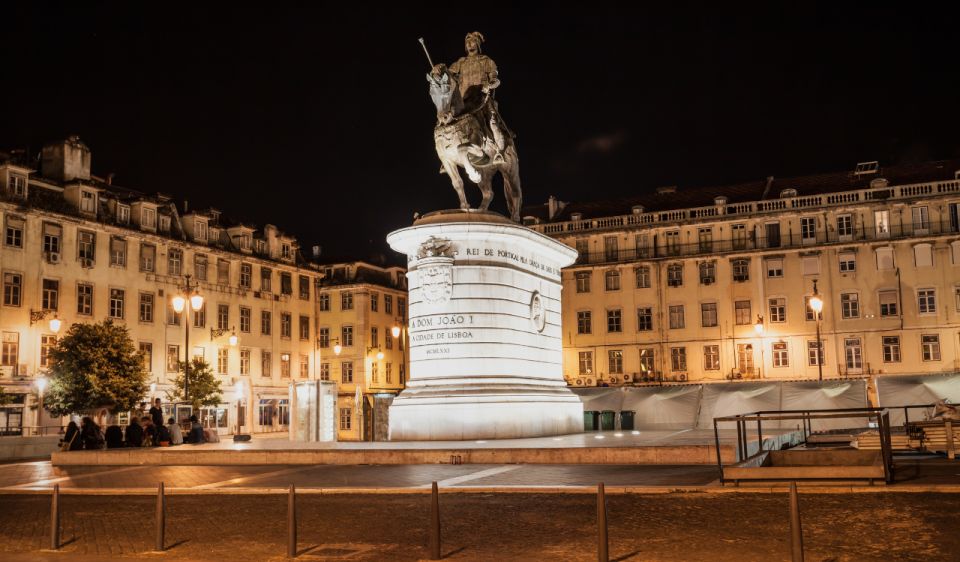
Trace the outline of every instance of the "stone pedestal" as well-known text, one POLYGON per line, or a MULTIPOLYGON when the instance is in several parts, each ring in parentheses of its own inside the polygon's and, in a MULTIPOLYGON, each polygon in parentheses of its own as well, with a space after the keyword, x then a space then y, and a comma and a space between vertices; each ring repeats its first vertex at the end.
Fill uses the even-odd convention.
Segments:
POLYGON ((418 219, 413 226, 391 233, 387 239, 392 248, 408 256, 410 371, 406 387, 391 404, 389 416, 391 440, 431 440, 502 439, 578 433, 583 429, 582 403, 566 386, 562 374, 560 269, 575 261, 576 251, 530 229, 515 224, 496 213, 458 210, 434 212, 418 219))

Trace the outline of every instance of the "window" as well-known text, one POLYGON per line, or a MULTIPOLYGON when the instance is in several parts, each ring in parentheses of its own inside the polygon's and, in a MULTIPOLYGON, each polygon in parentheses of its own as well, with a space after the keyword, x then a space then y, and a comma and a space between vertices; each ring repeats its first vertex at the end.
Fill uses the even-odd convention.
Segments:
POLYGON ((765 224, 766 242, 766 248, 777 248, 781 246, 780 229, 780 224, 776 222, 765 224))
POLYGON ((261 351, 261 377, 272 377, 272 353, 268 351, 261 351))
POLYGON ((636 284, 636 288, 648 288, 651 286, 650 273, 650 266, 640 266, 635 268, 636 284))
POLYGON ((590 293, 590 288, 591 272, 587 271, 575 272, 576 284, 576 293, 590 293))
POLYGON ((299 298, 302 300, 310 300, 310 286, 309 277, 301 274, 298 278, 298 288, 299 298))
POLYGON ((719 345, 709 345, 703 347, 704 361, 704 370, 720 370, 719 345))
POLYGON ((823 359, 820 353, 821 348, 815 340, 813 341, 807 341, 808 363, 809 366, 816 366, 824 363, 823 359))
POLYGON ((62 227, 59 225, 45 222, 43 225, 43 251, 48 257, 52 254, 59 254, 61 251, 62 227))
POLYGON ((753 323, 751 307, 751 301, 735 301, 735 325, 749 325, 753 323))
POLYGON ((152 323, 154 315, 154 295, 151 293, 139 293, 139 322, 152 323))
POLYGON ((807 276, 812 275, 820 275, 820 261, 818 256, 804 256, 801 263, 802 269, 802 274, 807 276))
POLYGON ((19 358, 19 332, 3 332, 2 349, 0 353, 0 365, 10 367, 17 367, 19 358))
POLYGON ((698 228, 698 245, 700 253, 708 253, 713 251, 713 229, 709 227, 698 228))
POLYGON ((765 261, 768 278, 782 278, 784 273, 783 258, 772 258, 765 261))
POLYGON ((746 224, 741 223, 731 225, 732 246, 734 250, 744 250, 747 246, 747 238, 746 224))
POLYGON ((842 252, 838 254, 839 264, 839 271, 842 273, 856 272, 856 254, 852 252, 842 252))
POLYGON ((229 305, 221 303, 217 305, 217 321, 216 325, 218 330, 225 330, 229 329, 229 305))
POLYGON ((91 267, 95 262, 95 245, 96 237, 95 233, 86 231, 78 231, 78 259, 83 267, 91 267))
POLYGON ((126 240, 118 237, 111 237, 110 242, 110 265, 117 267, 126 267, 126 254, 127 244, 126 240))
POLYGON ((218 348, 217 353, 217 373, 223 375, 228 374, 228 349, 224 348, 218 348))
POLYGON ((194 271, 196 279, 203 281, 207 281, 207 266, 208 264, 206 255, 200 254, 196 254, 194 260, 194 271))
POLYGON ((309 356, 304 354, 300 354, 299 369, 300 378, 304 379, 309 378, 309 356))
POLYGON ((898 316, 899 312, 898 293, 896 290, 885 290, 878 293, 880 312, 880 317, 889 317, 898 316))
POLYGON ((379 294, 375 292, 370 292, 370 312, 378 312, 379 306, 379 294))
POLYGON ((56 345, 56 336, 52 335, 41 335, 40 352, 40 367, 48 367, 50 363, 50 350, 56 345))
POLYGON ((208 226, 206 221, 202 220, 195 220, 195 226, 194 230, 196 235, 195 237, 197 241, 206 242, 208 238, 207 228, 208 226))
POLYGON ((217 259, 217 283, 223 285, 228 285, 230 276, 230 261, 225 259, 217 259))
POLYGON ((23 242, 25 223, 25 219, 8 214, 5 218, 5 229, 4 244, 10 247, 23 248, 23 242))
POLYGON ((247 307, 242 307, 242 305, 239 309, 240 317, 240 331, 246 333, 251 333, 251 309, 247 307))
POLYGON ((169 373, 175 373, 180 371, 179 363, 179 345, 167 345, 166 370, 169 373))
POLYGON ((636 259, 644 259, 649 257, 650 253, 649 237, 645 234, 636 234, 635 239, 636 259))
POLYGON ((93 307, 93 286, 85 283, 79 283, 77 286, 77 313, 80 315, 92 315, 93 307))
POLYGON ((319 310, 325 312, 330 310, 330 295, 327 293, 321 293, 318 298, 319 310))
POLYGON ((348 361, 341 363, 341 383, 353 383, 353 363, 348 361))
POLYGON ((789 367, 789 361, 788 344, 785 342, 774 342, 772 345, 773 363, 773 367, 789 367))
POLYGON ((922 353, 922 357, 923 361, 940 361, 941 359, 939 335, 921 335, 922 353))
POLYGON ((398 297, 398 301, 397 314, 406 322, 406 312, 407 314, 406 305, 406 300, 402 297, 398 297))
POLYGON ((330 329, 327 327, 319 328, 318 339, 320 348, 328 348, 330 345, 330 329))
POLYGON ((320 380, 330 381, 330 363, 321 363, 320 368, 320 380))
POLYGON ((291 358, 289 353, 281 353, 280 356, 281 361, 280 364, 281 369, 280 374, 281 378, 291 378, 291 358))
POLYGON ((22 298, 22 274, 6 272, 3 276, 3 289, 4 299, 3 304, 7 306, 21 306, 22 298))
POLYGON ((671 370, 676 372, 679 371, 687 371, 686 354, 686 347, 670 347, 671 355, 671 370))
POLYGON ((371 365, 371 381, 375 384, 379 384, 379 374, 378 363, 374 362, 371 365))
POLYGON ((288 295, 293 295, 292 278, 292 274, 285 272, 280 272, 281 290, 281 294, 288 295))
POLYGON ((618 241, 617 237, 612 236, 604 237, 604 254, 606 262, 618 261, 619 258, 618 241))
POLYGON ((610 270, 605 273, 605 291, 616 291, 620 290, 620 274, 618 270, 610 270))
POLYGON ((801 237, 801 242, 804 244, 810 244, 816 242, 816 219, 813 217, 803 217, 800 219, 801 237))
POLYGON ((172 248, 168 250, 167 269, 168 276, 179 276, 182 274, 183 252, 179 249, 172 248))
MULTIPOLYGON (((817 319, 816 313, 813 309, 810 303, 812 296, 804 296, 804 300, 805 318, 806 321, 816 321, 817 319)), ((820 318, 822 321, 822 311, 820 314, 820 318)))
POLYGON ((668 286, 673 287, 679 287, 683 285, 683 264, 670 264, 667 269, 668 286))
POLYGON ((732 261, 732 273, 734 282, 745 282, 749 280, 749 260, 743 259, 737 259, 732 261))
POLYGON ((929 233, 930 224, 929 217, 928 207, 923 206, 912 207, 912 219, 913 233, 916 235, 923 235, 929 233))
POLYGON ((260 272, 261 273, 260 278, 260 290, 264 292, 272 292, 272 270, 269 268, 261 267, 260 272))
POLYGON ((612 310, 607 310, 607 325, 608 333, 617 333, 622 332, 622 309, 614 309, 612 310))
POLYGON ((579 360, 579 375, 588 375, 592 374, 592 352, 588 351, 584 352, 578 352, 579 360))
POLYGON ((116 289, 112 288, 110 291, 109 316, 113 318, 122 319, 124 316, 124 311, 125 291, 122 289, 116 289))
POLYGON ((252 265, 245 263, 241 263, 240 268, 240 274, 239 287, 246 289, 250 289, 252 286, 252 265))
POLYGON ((608 370, 609 374, 623 374, 623 355, 622 350, 608 350, 608 370))
POLYGON ((59 280, 42 279, 42 285, 41 306, 43 310, 58 310, 59 298, 59 280))
POLYGON ((352 293, 348 291, 341 292, 341 310, 353 310, 353 297, 352 293))
POLYGON ((384 296, 384 312, 389 315, 393 314, 393 299, 392 295, 386 294, 384 296))
POLYGON ((652 307, 639 307, 637 310, 637 323, 638 331, 649 331, 653 330, 653 322, 652 307))
POLYGON ((671 305, 669 308, 669 329, 681 329, 685 327, 684 310, 684 305, 671 305))
POLYGON ((900 336, 882 336, 883 360, 886 363, 899 363, 901 360, 900 345, 900 336))
POLYGON ((285 312, 281 312, 280 319, 281 317, 281 329, 280 336, 283 338, 292 338, 292 314, 285 312))
POLYGON ((151 272, 155 271, 156 251, 156 246, 149 244, 142 243, 140 247, 139 268, 141 272, 151 272))
POLYGON ((129 224, 130 216, 130 207, 126 205, 117 205, 117 222, 120 224, 125 225, 129 224))
POLYGON ((680 254, 680 230, 672 230, 665 233, 666 246, 667 254, 675 256, 680 254))
POLYGON ((718 326, 717 303, 701 303, 701 323, 702 327, 714 327, 718 326))
POLYGON ((578 262, 586 262, 588 259, 589 247, 589 243, 588 239, 580 238, 575 241, 575 248, 578 253, 578 262))
POLYGON ((920 314, 932 314, 936 313, 936 302, 935 289, 920 289, 917 291, 918 299, 918 310, 920 314))
POLYGON ((370 344, 371 347, 379 347, 379 336, 378 338, 379 333, 377 327, 371 327, 371 331, 370 344))
POLYGON ((206 303, 205 301, 200 310, 194 311, 193 316, 193 326, 196 328, 201 328, 205 327, 205 319, 206 303))
POLYGON ((171 300, 167 302, 167 321, 168 325, 175 325, 179 326, 181 322, 181 318, 184 313, 176 313, 173 308, 171 300))
POLYGON ((655 367, 655 350, 652 348, 645 348, 640 350, 640 363, 641 371, 645 373, 653 372, 655 367))
POLYGON ((707 261, 699 264, 700 284, 703 285, 709 285, 715 283, 716 279, 716 261, 707 261))
POLYGON ((852 215, 847 214, 837 216, 837 233, 840 241, 848 241, 852 239, 853 235, 853 226, 852 215))
POLYGON ((769 310, 770 322, 786 322, 785 302, 785 298, 771 298, 769 301, 769 310))
POLYGON ((343 326, 341 330, 341 342, 344 347, 353 345, 353 326, 343 326))
POLYGON ((858 371, 862 369, 862 351, 860 338, 844 338, 845 360, 845 364, 848 371, 858 371))
POLYGON ((308 316, 301 315, 299 318, 299 322, 298 326, 299 330, 299 339, 301 340, 308 341, 310 338, 310 320, 308 316))
POLYGON ((385 365, 385 369, 386 383, 388 384, 392 384, 392 363, 388 362, 385 365))
POLYGON ((856 293, 841 293, 841 314, 843 319, 859 318, 860 314, 858 294, 856 293))
POLYGON ((12 174, 9 177, 9 189, 14 196, 20 198, 26 198, 27 194, 27 184, 26 177, 18 175, 12 174))
POLYGON ((152 373, 152 357, 153 353, 152 348, 152 343, 146 342, 139 342, 139 350, 143 357, 144 370, 148 373, 152 373))
POLYGON ((240 349, 240 375, 250 375, 251 349, 240 349))
POLYGON ((915 263, 916 267, 933 267, 933 262, 932 245, 928 243, 923 243, 914 245, 915 263))
POLYGON ((876 250, 877 270, 893 270, 895 262, 894 259, 893 249, 889 247, 885 247, 881 248, 877 248, 876 250))
POLYGON ((577 334, 588 334, 592 333, 592 328, 591 323, 592 315, 591 311, 577 311, 577 334))
POLYGON ((93 192, 82 190, 80 193, 80 211, 86 213, 96 213, 96 196, 93 192))
POLYGON ((272 315, 271 311, 263 310, 261 312, 261 335, 271 335, 272 315))
POLYGON ((742 374, 753 374, 755 370, 753 347, 752 344, 737 344, 737 371, 742 374))
POLYGON ((385 331, 385 347, 388 351, 393 349, 393 338, 392 334, 390 330, 385 331))
POLYGON ((340 414, 339 418, 340 422, 340 430, 350 430, 351 428, 352 413, 350 408, 340 408, 340 414))

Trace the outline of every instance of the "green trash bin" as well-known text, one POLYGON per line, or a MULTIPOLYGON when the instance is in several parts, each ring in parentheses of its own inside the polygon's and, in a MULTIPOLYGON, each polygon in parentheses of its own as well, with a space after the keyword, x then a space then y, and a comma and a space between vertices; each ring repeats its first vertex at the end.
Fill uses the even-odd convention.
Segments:
POLYGON ((599 412, 595 411, 584 411, 584 431, 596 431, 598 427, 599 412))
POLYGON ((612 411, 603 411, 600 416, 601 429, 605 431, 611 431, 615 429, 615 424, 616 412, 612 411))
POLYGON ((634 419, 635 411, 622 411, 620 414, 620 428, 623 430, 634 430, 634 419))

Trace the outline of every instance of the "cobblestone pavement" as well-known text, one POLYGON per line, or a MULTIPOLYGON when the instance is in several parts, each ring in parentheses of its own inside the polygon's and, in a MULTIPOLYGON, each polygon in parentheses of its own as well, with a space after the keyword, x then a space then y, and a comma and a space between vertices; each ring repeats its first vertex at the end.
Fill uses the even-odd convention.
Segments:
MULTIPOLYGON (((130 558, 174 560, 282 560, 286 550, 286 496, 168 496, 167 553, 152 554, 154 498, 139 496, 62 496, 62 553, 43 553, 49 533, 49 498, 41 495, 0 495, 0 558, 12 562, 23 560, 97 560, 130 558)), ((626 494, 607 497, 611 560, 665 561, 707 560, 720 562, 789 560, 788 498, 786 494, 626 494)), ((955 560, 960 549, 958 504, 953 494, 908 494, 886 492, 869 494, 800 494, 807 561, 955 560)), ((452 494, 440 495, 444 555, 450 560, 596 560, 596 497, 584 494, 452 494)), ((298 498, 300 560, 413 560, 427 558, 429 495, 362 495, 305 495, 298 498)))

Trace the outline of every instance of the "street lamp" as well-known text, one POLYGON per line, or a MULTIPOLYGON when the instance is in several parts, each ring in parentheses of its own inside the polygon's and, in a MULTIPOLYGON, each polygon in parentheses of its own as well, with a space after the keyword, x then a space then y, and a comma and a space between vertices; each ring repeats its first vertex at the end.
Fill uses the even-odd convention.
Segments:
MULTIPOLYGON (((38 390, 38 394, 39 402, 38 407, 37 422, 38 428, 41 424, 40 423, 42 419, 43 404, 44 394, 45 390, 48 385, 48 380, 44 377, 40 376, 35 380, 35 384, 38 390)), ((42 427, 40 430, 42 434, 42 427)))
POLYGON ((54 333, 58 333, 62 325, 62 321, 57 316, 56 312, 50 309, 36 310, 30 309, 30 326, 42 320, 52 313, 55 316, 49 321, 48 328, 54 333))
POLYGON ((340 355, 342 351, 342 347, 339 341, 339 338, 334 338, 333 341, 336 342, 333 347, 335 355, 339 356, 340 355))
POLYGON ((383 360, 384 356, 384 354, 382 350, 379 346, 372 346, 367 348, 367 353, 369 354, 372 350, 377 350, 376 357, 377 360, 383 360))
MULTIPOLYGON (((763 316, 758 314, 756 323, 754 324, 754 328, 760 340, 759 348, 761 356, 760 367, 757 372, 757 379, 762 378, 762 370, 765 366, 764 346, 763 337, 765 329, 763 316)), ((751 356, 752 358, 752 351, 751 356)))
MULTIPOLYGON (((203 296, 198 293, 199 283, 191 284, 191 275, 185 275, 185 284, 181 289, 181 293, 174 296, 171 301, 172 306, 175 312, 179 314, 185 310, 187 302, 189 299, 190 307, 195 313, 203 308, 203 296)), ((189 390, 190 353, 189 346, 190 320, 189 313, 184 316, 185 346, 185 366, 184 389, 184 402, 188 402, 189 390)))
POLYGON ((823 378, 823 372, 822 368, 823 362, 823 356, 821 336, 821 313, 823 309, 824 301, 820 298, 817 286, 817 280, 813 279, 813 294, 809 300, 809 305, 815 314, 816 326, 816 334, 818 357, 817 355, 819 381, 822 382, 823 378))
POLYGON ((223 336, 227 331, 232 332, 228 339, 229 345, 232 347, 236 347, 238 343, 238 337, 235 332, 235 327, 228 328, 216 328, 210 327, 211 337, 212 342, 215 338, 223 336))

